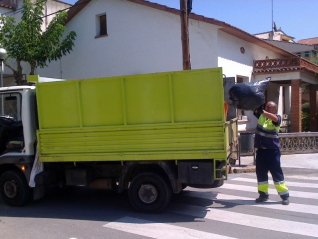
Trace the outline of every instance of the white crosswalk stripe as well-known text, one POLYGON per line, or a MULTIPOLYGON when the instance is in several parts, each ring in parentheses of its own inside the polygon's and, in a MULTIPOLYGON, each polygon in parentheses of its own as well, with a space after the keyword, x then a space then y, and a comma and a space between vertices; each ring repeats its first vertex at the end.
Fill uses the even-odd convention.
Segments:
MULTIPOLYGON (((232 226, 249 228, 247 231, 254 233, 253 236, 247 233, 244 237, 259 237, 258 230, 265 230, 272 237, 281 237, 281 235, 289 235, 294 238, 313 237, 318 237, 318 193, 312 192, 302 192, 301 188, 317 188, 317 184, 313 187, 312 183, 304 182, 286 182, 288 187, 299 187, 298 191, 291 190, 291 205, 286 206, 281 204, 281 201, 274 201, 270 200, 265 203, 255 204, 255 199, 258 195, 256 178, 252 178, 248 176, 241 175, 227 180, 222 187, 214 189, 201 189, 187 188, 180 196, 187 202, 191 202, 191 204, 187 204, 183 202, 172 202, 167 208, 165 212, 172 215, 182 215, 196 218, 207 224, 225 225, 219 228, 231 228, 232 226), (292 199, 298 197, 298 203, 294 203, 292 199), (233 206, 236 210, 232 209, 232 206, 228 207, 230 202, 233 206), (255 197, 251 197, 251 193, 255 193, 255 197), (256 186, 249 186, 254 182, 256 186), (311 203, 306 204, 307 201, 311 203)), ((143 237, 171 239, 178 238, 233 238, 236 236, 242 238, 242 235, 228 234, 230 230, 219 229, 218 233, 212 231, 208 233, 206 229, 201 231, 188 228, 184 224, 180 225, 175 225, 171 222, 167 223, 156 218, 155 221, 150 221, 143 213, 140 217, 123 217, 115 221, 102 225, 106 228, 117 230, 143 237)), ((272 182, 270 182, 271 186, 269 193, 274 194, 279 198, 272 182)), ((313 181, 309 176, 305 180, 313 181)))
MULTIPOLYGON (((285 178, 285 180, 287 187, 290 186, 306 188, 318 188, 318 184, 312 183, 307 183, 293 182, 287 181, 285 178)), ((256 183, 257 185, 257 181, 256 180, 251 178, 246 178, 239 177, 231 179, 235 181, 245 182, 256 183)), ((269 181, 271 181, 270 178, 269 181)))
MULTIPOLYGON (((252 192, 256 192, 257 190, 257 186, 247 186, 243 185, 239 186, 234 184, 225 183, 222 187, 222 188, 227 189, 236 190, 240 190, 252 192)), ((290 191, 290 196, 303 198, 312 199, 318 199, 318 193, 305 192, 297 191, 290 191)), ((276 189, 272 189, 270 188, 268 192, 270 194, 277 194, 277 193, 276 189)), ((286 185, 287 187, 289 186, 287 185, 286 185)))
POLYGON ((282 205, 281 202, 277 202, 269 200, 264 204, 256 204, 255 202, 255 198, 251 198, 239 196, 226 195, 221 193, 215 195, 215 193, 203 192, 192 192, 194 191, 187 193, 186 196, 190 196, 196 198, 200 198, 216 200, 228 202, 237 204, 242 205, 249 205, 255 207, 273 209, 277 210, 293 212, 306 213, 311 214, 318 215, 318 206, 300 204, 292 203, 287 207, 282 205))
POLYGON ((318 177, 306 176, 300 175, 294 176, 296 175, 292 175, 285 178, 289 179, 287 178, 302 179, 312 181, 318 181, 318 177))
POLYGON ((102 227, 105 227, 123 231, 142 236, 146 236, 151 238, 162 239, 167 239, 186 238, 191 239, 191 238, 195 239, 199 238, 206 239, 224 239, 228 238, 229 239, 234 237, 229 237, 200 231, 172 225, 168 224, 158 223, 152 221, 144 220, 136 218, 128 217, 124 217, 116 221, 106 224, 102 227))
POLYGON ((316 237, 318 230, 318 225, 311 224, 299 222, 289 221, 259 216, 251 215, 228 211, 225 212, 221 209, 209 208, 205 208, 198 206, 179 204, 173 203, 168 210, 175 213, 180 213, 184 215, 191 215, 191 216, 214 220, 241 225, 263 229, 269 229, 275 231, 295 234, 305 236, 309 236, 316 237))

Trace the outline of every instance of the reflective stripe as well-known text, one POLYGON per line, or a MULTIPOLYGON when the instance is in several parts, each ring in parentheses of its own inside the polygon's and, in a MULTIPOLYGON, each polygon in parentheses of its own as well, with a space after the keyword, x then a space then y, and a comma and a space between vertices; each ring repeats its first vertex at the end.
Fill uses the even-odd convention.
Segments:
POLYGON ((275 185, 279 185, 284 184, 286 183, 284 181, 280 181, 278 182, 274 182, 275 185))
POLYGON ((279 119, 278 126, 274 125, 272 121, 272 120, 266 118, 265 116, 261 115, 259 118, 257 128, 260 132, 272 134, 276 134, 277 135, 280 128, 279 124, 280 126, 281 117, 277 115, 278 119, 279 119))
POLYGON ((256 133, 262 136, 270 138, 278 138, 278 135, 266 134, 257 130, 256 129, 256 133))
POLYGON ((259 124, 257 125, 257 129, 259 129, 259 130, 264 132, 265 133, 274 134, 278 134, 278 130, 274 128, 275 129, 271 129, 265 128, 261 125, 259 124))
POLYGON ((284 191, 286 192, 278 192, 279 195, 284 195, 289 194, 289 191, 284 191))
POLYGON ((284 195, 289 193, 288 188, 286 187, 284 182, 280 183, 280 182, 275 183, 277 182, 273 183, 275 184, 275 187, 279 195, 284 195))
POLYGON ((259 184, 258 187, 258 191, 262 192, 268 195, 269 184, 259 184))
POLYGON ((258 182, 258 185, 268 184, 268 181, 264 181, 262 182, 258 182))

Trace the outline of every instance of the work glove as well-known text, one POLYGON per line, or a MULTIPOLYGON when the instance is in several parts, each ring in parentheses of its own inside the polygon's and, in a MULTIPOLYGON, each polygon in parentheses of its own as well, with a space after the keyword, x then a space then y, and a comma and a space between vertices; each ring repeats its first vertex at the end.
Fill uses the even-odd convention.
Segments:
POLYGON ((257 114, 262 114, 264 111, 264 105, 261 105, 261 106, 254 110, 254 115, 257 114))

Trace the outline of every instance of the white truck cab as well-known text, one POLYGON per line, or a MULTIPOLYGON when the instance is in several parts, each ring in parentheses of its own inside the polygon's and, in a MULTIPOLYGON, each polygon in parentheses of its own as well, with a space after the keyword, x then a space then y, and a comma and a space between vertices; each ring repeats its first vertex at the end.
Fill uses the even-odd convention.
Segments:
POLYGON ((12 87, 4 87, 0 88, 0 172, 9 167, 15 167, 15 169, 19 168, 25 175, 28 180, 29 178, 30 172, 34 159, 37 123, 36 110, 35 90, 35 86, 14 86, 12 87))

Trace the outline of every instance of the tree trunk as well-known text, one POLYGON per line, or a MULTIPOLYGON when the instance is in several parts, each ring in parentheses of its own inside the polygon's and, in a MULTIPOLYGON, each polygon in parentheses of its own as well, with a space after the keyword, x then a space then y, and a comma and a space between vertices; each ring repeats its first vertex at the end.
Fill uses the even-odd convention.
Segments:
POLYGON ((30 74, 30 75, 34 75, 35 71, 36 63, 34 62, 30 62, 31 69, 30 74))
POLYGON ((17 85, 26 85, 27 81, 26 83, 26 80, 23 80, 23 69, 21 65, 21 61, 20 60, 16 60, 17 64, 17 69, 15 70, 14 75, 15 81, 17 85))
POLYGON ((4 62, 5 66, 9 68, 13 72, 13 76, 15 80, 16 85, 23 85, 27 84, 26 80, 23 80, 23 75, 22 73, 23 69, 21 65, 21 61, 20 60, 16 60, 17 66, 17 68, 15 69, 6 62, 4 62))

